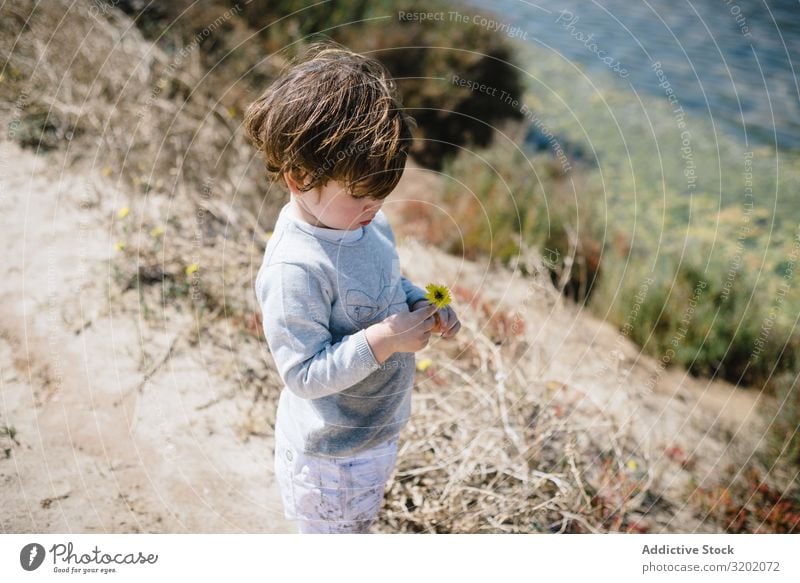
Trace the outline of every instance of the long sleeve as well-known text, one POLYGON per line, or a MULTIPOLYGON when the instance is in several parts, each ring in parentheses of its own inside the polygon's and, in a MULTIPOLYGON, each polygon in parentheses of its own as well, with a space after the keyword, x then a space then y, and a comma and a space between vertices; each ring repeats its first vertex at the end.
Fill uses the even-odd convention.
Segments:
POLYGON ((411 283, 408 279, 401 275, 401 283, 406 294, 407 302, 410 310, 414 303, 422 299, 426 299, 427 293, 417 286, 411 283))
POLYGON ((290 263, 275 263, 260 272, 256 280, 256 293, 262 310, 264 332, 279 373, 286 386, 301 398, 314 399, 340 392, 361 381, 380 366, 368 344, 364 329, 345 337, 333 345, 329 327, 331 312, 330 293, 321 282, 321 278, 311 267, 290 263))

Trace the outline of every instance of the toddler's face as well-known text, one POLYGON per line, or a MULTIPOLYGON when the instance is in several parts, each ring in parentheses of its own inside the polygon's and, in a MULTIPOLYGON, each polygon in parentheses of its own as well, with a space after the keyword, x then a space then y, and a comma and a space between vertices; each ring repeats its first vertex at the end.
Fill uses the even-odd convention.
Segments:
POLYGON ((355 230, 368 224, 375 216, 380 209, 384 201, 374 199, 369 197, 357 198, 350 195, 342 183, 335 181, 329 181, 325 186, 316 188, 306 192, 300 192, 291 178, 287 178, 287 182, 303 219, 310 224, 319 227, 342 230, 355 230))

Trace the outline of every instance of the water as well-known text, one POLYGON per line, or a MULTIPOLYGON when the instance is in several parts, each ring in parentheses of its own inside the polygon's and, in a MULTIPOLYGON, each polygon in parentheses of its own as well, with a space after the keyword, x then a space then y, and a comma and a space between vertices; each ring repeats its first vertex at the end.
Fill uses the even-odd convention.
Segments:
POLYGON ((747 144, 769 144, 781 149, 800 150, 800 2, 793 0, 604 0, 597 1, 581 0, 495 0, 491 2, 460 0, 462 4, 493 12, 498 20, 520 29, 524 34, 523 40, 547 51, 556 51, 577 63, 590 74, 602 72, 615 78, 622 88, 634 87, 636 91, 664 97, 651 65, 660 63, 685 110, 712 119, 717 126, 734 134, 747 144), (625 78, 616 73, 575 36, 579 32, 584 40, 590 33, 597 48, 627 70, 625 78), (573 24, 568 30, 563 24, 573 24))

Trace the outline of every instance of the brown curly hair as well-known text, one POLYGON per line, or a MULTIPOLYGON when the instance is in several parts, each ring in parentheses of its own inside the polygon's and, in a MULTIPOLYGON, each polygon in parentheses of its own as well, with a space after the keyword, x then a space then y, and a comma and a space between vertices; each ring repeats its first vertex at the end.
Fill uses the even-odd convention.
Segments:
POLYGON ((325 42, 313 44, 304 55, 285 69, 263 94, 247 108, 244 119, 246 136, 263 155, 268 173, 273 180, 288 172, 301 183, 300 190, 305 192, 333 180, 342 182, 353 196, 381 199, 389 195, 401 179, 412 137, 411 130, 414 120, 404 113, 395 84, 382 64, 376 60, 353 52, 335 43, 325 42))

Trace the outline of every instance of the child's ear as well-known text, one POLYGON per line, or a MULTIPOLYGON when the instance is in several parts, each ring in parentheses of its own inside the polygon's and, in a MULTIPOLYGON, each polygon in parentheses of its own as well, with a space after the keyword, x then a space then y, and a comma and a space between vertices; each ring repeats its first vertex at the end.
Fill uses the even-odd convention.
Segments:
POLYGON ((298 183, 291 171, 286 171, 283 175, 288 188, 293 195, 298 196, 302 194, 298 187, 298 183))
MULTIPOLYGON (((321 199, 321 186, 318 186, 310 190, 305 191, 301 191, 299 187, 301 178, 298 177, 290 171, 286 171, 283 175, 291 194, 298 197, 310 192, 316 192, 316 203, 319 203, 321 199)), ((306 174, 302 176, 305 178, 306 174)))

